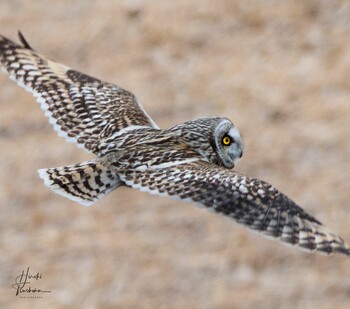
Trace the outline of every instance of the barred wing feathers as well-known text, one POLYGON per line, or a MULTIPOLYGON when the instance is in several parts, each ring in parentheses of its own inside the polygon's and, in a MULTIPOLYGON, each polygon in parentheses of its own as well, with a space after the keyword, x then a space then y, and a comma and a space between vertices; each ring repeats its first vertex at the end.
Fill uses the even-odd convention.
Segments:
POLYGON ((332 232, 316 219, 310 215, 285 195, 269 184, 263 181, 241 175, 229 170, 204 162, 192 162, 159 169, 150 169, 141 172, 133 170, 127 170, 119 173, 120 179, 130 187, 154 194, 165 195, 196 203, 211 210, 228 216, 251 229, 273 238, 279 239, 288 244, 295 245, 305 250, 322 252, 327 254, 339 252, 350 256, 350 249, 343 239, 332 232))
POLYGON ((68 141, 76 143, 87 151, 96 153, 96 147, 101 138, 109 137, 124 128, 137 126, 159 128, 146 113, 133 94, 119 87, 79 72, 49 59, 33 50, 20 34, 23 46, 16 43, 0 35, 0 60, 4 71, 8 73, 11 79, 34 95, 57 132, 61 136, 65 137, 68 141))

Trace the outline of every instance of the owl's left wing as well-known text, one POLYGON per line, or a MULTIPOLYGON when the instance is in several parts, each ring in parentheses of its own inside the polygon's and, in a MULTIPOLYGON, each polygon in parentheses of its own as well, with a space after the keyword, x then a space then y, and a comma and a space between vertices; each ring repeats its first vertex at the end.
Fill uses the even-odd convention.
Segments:
POLYGON ((130 187, 154 194, 178 198, 190 202, 194 202, 215 212, 223 214, 232 218, 251 229, 260 232, 264 235, 281 240, 287 244, 296 245, 302 249, 326 253, 339 252, 350 256, 350 249, 343 239, 332 232, 316 219, 307 213, 288 197, 266 182, 256 179, 247 177, 215 165, 203 162, 192 162, 155 169, 148 169, 144 171, 129 170, 119 173, 120 178, 130 187))
POLYGON ((97 153, 97 147, 101 138, 107 138, 120 131, 127 128, 143 127, 158 128, 132 93, 110 83, 105 82, 75 70, 69 67, 49 59, 31 48, 19 32, 22 45, 16 43, 0 35, 0 62, 4 71, 20 86, 33 94, 37 99, 49 120, 59 135, 65 137, 69 142, 74 142, 79 146, 90 152, 97 153))

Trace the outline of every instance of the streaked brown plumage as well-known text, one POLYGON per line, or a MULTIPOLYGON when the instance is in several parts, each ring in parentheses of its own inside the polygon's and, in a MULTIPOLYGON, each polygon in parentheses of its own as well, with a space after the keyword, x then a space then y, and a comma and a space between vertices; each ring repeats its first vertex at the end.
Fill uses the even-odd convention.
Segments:
POLYGON ((330 231, 320 222, 308 214, 285 195, 266 182, 239 174, 231 170, 238 159, 242 156, 243 145, 239 130, 226 118, 218 117, 204 118, 186 122, 166 130, 161 130, 145 112, 133 94, 114 85, 89 76, 50 60, 33 50, 20 34, 22 46, 0 35, 0 58, 4 71, 22 87, 34 94, 57 133, 97 156, 94 160, 69 166, 39 170, 39 174, 49 188, 59 194, 85 205, 90 205, 121 185, 158 195, 168 196, 195 203, 210 210, 229 216, 244 225, 263 234, 307 250, 326 253, 339 252, 350 256, 350 249, 343 239, 330 231))

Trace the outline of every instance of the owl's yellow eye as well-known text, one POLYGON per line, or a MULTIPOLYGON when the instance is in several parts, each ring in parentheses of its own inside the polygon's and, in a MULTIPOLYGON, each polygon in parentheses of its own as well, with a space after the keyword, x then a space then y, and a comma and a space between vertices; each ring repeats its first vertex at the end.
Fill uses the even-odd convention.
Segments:
POLYGON ((228 136, 224 136, 222 140, 222 143, 227 146, 231 144, 232 142, 231 138, 228 136))

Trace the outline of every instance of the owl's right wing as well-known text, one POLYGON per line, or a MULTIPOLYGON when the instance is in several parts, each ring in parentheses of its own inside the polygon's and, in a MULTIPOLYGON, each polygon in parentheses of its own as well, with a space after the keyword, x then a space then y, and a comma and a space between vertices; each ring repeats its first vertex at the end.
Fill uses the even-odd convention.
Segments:
POLYGON ((157 126, 144 110, 133 94, 119 87, 84 74, 49 59, 32 49, 19 32, 22 46, 0 35, 0 60, 4 71, 8 73, 11 79, 34 95, 57 132, 71 142, 75 142, 86 150, 92 152, 96 152, 96 147, 99 139, 109 137, 126 128, 145 127, 158 128, 157 126))
POLYGON ((263 181, 238 174, 230 170, 211 164, 203 162, 192 162, 181 164, 174 164, 167 167, 148 169, 146 171, 128 170, 118 174, 121 180, 131 187, 143 191, 164 196, 168 196, 186 201, 195 203, 212 211, 223 214, 234 219, 249 228, 259 232, 266 236, 279 239, 288 244, 295 245, 306 250, 326 253, 339 252, 350 256, 350 249, 343 239, 332 232, 320 222, 310 215, 285 195, 269 184, 263 181))

